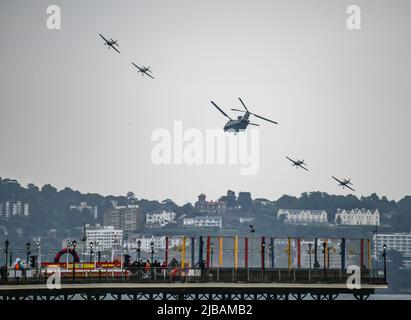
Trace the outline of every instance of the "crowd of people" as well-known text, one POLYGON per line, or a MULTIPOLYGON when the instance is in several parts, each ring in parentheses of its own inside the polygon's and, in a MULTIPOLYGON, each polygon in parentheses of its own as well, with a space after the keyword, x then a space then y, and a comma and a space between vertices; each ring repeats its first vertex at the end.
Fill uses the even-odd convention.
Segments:
MULTIPOLYGON (((27 276, 26 275, 26 270, 29 269, 27 263, 19 258, 11 265, 13 270, 22 272, 19 274, 23 277, 27 276)), ((11 267, 7 267, 6 265, 2 265, 0 268, 0 280, 3 281, 7 279, 7 274, 11 267)))
POLYGON ((167 265, 166 261, 161 262, 157 260, 151 261, 148 258, 145 262, 141 259, 133 262, 127 266, 127 270, 129 270, 132 275, 136 275, 143 278, 151 278, 160 274, 165 275, 163 276, 169 275, 171 278, 180 276, 186 274, 189 267, 189 263, 185 263, 183 267, 180 262, 174 257, 167 265))

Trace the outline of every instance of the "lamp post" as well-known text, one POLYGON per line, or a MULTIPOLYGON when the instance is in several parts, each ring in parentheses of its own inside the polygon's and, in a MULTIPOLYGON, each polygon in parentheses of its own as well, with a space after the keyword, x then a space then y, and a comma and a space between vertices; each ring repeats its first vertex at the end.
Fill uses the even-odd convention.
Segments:
POLYGON ((112 262, 114 262, 114 252, 117 245, 117 232, 115 232, 112 237, 113 242, 112 251, 112 262))
POLYGON ((5 244, 5 261, 6 263, 5 264, 7 268, 8 260, 8 253, 9 241, 10 240, 6 239, 5 244))
POLYGON ((5 278, 7 281, 8 273, 8 253, 9 241, 10 240, 6 239, 5 244, 5 278))
POLYGON ((264 237, 262 240, 261 247, 261 267, 264 272, 265 266, 265 249, 266 245, 264 237))
POLYGON ((272 243, 269 243, 268 248, 268 253, 269 261, 271 261, 271 268, 273 268, 272 257, 272 249, 273 251, 272 243))
POLYGON ((386 260, 387 258, 386 246, 387 245, 383 244, 383 252, 382 254, 384 262, 384 282, 386 282, 387 278, 386 260))
POLYGON ((249 225, 249 229, 251 234, 250 239, 250 263, 252 268, 253 254, 253 234, 255 233, 255 229, 254 229, 253 225, 249 225))
POLYGON ((112 251, 112 262, 114 262, 114 256, 115 250, 120 248, 120 246, 118 238, 118 233, 116 232, 115 231, 112 237, 113 242, 112 251))
POLYGON ((40 272, 39 272, 41 276, 41 238, 39 238, 36 243, 37 247, 38 255, 37 264, 37 268, 38 268, 40 272))
POLYGON ((328 246, 327 251, 327 269, 331 268, 330 267, 330 251, 334 250, 333 249, 333 248, 332 246, 328 246))
POLYGON ((376 266, 377 272, 378 274, 379 264, 379 257, 377 244, 378 242, 378 224, 376 223, 375 227, 375 231, 372 233, 374 233, 375 243, 374 242, 375 248, 376 262, 376 266))
POLYGON ((96 256, 94 256, 94 268, 96 268, 97 256, 99 254, 100 250, 100 243, 98 241, 94 241, 94 245, 96 256))
POLYGON ((327 260, 326 262, 327 256, 327 251, 326 253, 327 249, 326 251, 327 247, 327 244, 325 240, 323 243, 323 269, 324 277, 326 277, 326 268, 327 266, 326 267, 327 260))
POLYGON ((309 263, 309 283, 311 280, 311 261, 312 249, 312 245, 310 242, 308 245, 309 263))
POLYGON ((103 245, 100 243, 98 243, 98 262, 100 265, 101 261, 101 249, 103 249, 103 245))
POLYGON ((91 242, 89 243, 90 253, 90 262, 94 261, 92 260, 93 258, 92 259, 93 255, 93 246, 94 246, 93 242, 91 242))
POLYGON ((214 247, 213 242, 211 242, 210 247, 211 254, 210 259, 211 268, 213 268, 213 259, 214 247))
POLYGON ((83 242, 82 254, 83 256, 84 261, 86 261, 86 249, 87 237, 86 222, 87 221, 83 220, 83 237, 81 241, 83 242))
POLYGON ((29 264, 30 248, 31 247, 30 242, 27 242, 26 245, 26 250, 27 248, 26 255, 26 261, 28 267, 29 264))
POLYGON ((151 252, 151 264, 153 263, 154 255, 154 243, 153 240, 150 244, 151 252))
POLYGON ((318 245, 318 240, 316 237, 314 240, 314 262, 313 267, 314 269, 318 269, 320 267, 317 256, 318 248, 317 243, 318 245))
POLYGON ((140 261, 141 251, 141 240, 138 240, 137 243, 137 261, 140 261))
POLYGON ((76 250, 75 252, 77 243, 75 240, 72 242, 73 248, 73 261, 72 276, 73 282, 75 279, 75 266, 76 260, 75 261, 76 250))
POLYGON ((72 245, 71 241, 67 238, 66 243, 66 269, 68 270, 69 259, 68 255, 69 255, 70 246, 72 245))

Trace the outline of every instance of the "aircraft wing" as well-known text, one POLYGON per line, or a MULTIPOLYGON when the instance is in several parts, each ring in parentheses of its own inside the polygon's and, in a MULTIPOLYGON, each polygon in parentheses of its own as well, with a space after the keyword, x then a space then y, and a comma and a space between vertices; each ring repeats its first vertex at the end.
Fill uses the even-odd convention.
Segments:
POLYGON ((107 43, 109 43, 109 42, 105 37, 100 34, 99 34, 102 39, 107 43))
POLYGON ((115 47, 114 46, 114 45, 109 46, 120 54, 120 51, 115 47))
POLYGON ((139 71, 140 69, 136 64, 132 62, 132 66, 133 64, 139 71))
POLYGON ((143 73, 153 79, 155 78, 146 72, 143 72, 143 73))
POLYGON ((286 157, 287 159, 292 162, 294 163, 296 162, 287 156, 286 157))
POLYGON ((332 177, 332 178, 341 184, 343 184, 343 182, 333 176, 332 177))
POLYGON ((344 186, 353 191, 356 191, 354 189, 347 185, 344 186))
POLYGON ((309 171, 307 168, 300 164, 299 167, 300 167, 305 170, 308 171, 309 171))
POLYGON ((115 44, 118 48, 119 46, 117 43, 117 39, 116 41, 111 38, 110 38, 113 43, 113 47, 115 44))

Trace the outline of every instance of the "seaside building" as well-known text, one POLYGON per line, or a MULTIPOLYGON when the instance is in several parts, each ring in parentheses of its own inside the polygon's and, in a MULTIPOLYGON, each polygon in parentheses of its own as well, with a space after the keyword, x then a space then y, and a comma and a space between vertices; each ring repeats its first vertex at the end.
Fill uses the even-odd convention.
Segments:
POLYGON ((98 217, 98 207, 96 206, 91 206, 87 205, 87 202, 80 202, 80 204, 78 205, 72 205, 68 208, 71 210, 78 210, 81 212, 85 209, 89 210, 92 214, 94 219, 97 219, 98 217))
POLYGON ((145 224, 147 228, 161 228, 169 224, 175 223, 176 213, 171 211, 161 210, 159 211, 152 212, 146 214, 146 219, 145 224))
POLYGON ((142 212, 138 205, 128 205, 124 206, 116 206, 110 209, 105 212, 103 222, 104 226, 111 226, 115 229, 119 229, 124 231, 124 233, 130 233, 138 231, 143 229, 145 221, 145 216, 142 212))
POLYGON ((218 216, 196 216, 198 217, 194 217, 184 218, 183 222, 183 226, 185 227, 204 228, 222 228, 222 217, 218 216))
POLYGON ((356 209, 348 210, 342 209, 338 209, 335 216, 335 223, 342 225, 367 225, 380 226, 380 214, 378 209, 372 210, 360 209, 356 209))
POLYGON ((296 209, 298 210, 292 209, 279 209, 277 213, 277 219, 283 219, 283 223, 294 224, 299 224, 303 225, 312 224, 328 224, 327 212, 324 210, 308 210, 296 209))
POLYGON ((388 251, 388 256, 390 250, 394 250, 402 253, 404 258, 404 268, 411 268, 411 233, 384 233, 380 234, 375 234, 373 238, 374 244, 374 255, 381 258, 383 250, 383 245, 385 244, 388 251))
POLYGON ((200 213, 208 215, 223 215, 226 213, 226 209, 227 205, 226 202, 220 201, 206 201, 206 196, 205 194, 201 194, 198 196, 198 200, 199 201, 195 202, 195 209, 200 213))

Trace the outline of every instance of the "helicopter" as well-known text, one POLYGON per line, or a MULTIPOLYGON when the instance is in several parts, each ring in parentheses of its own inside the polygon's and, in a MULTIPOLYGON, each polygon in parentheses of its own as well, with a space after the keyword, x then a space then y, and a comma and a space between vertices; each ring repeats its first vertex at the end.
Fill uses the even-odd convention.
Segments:
POLYGON ((224 131, 236 132, 243 131, 249 126, 247 125, 259 126, 259 124, 251 123, 249 119, 250 115, 252 115, 260 119, 276 124, 279 124, 276 122, 271 120, 250 112, 244 103, 241 98, 238 98, 246 111, 232 108, 231 110, 239 112, 243 112, 245 114, 242 116, 238 116, 237 119, 233 119, 228 116, 214 101, 211 101, 211 105, 212 103, 223 115, 229 119, 229 121, 225 124, 224 129, 224 131))

